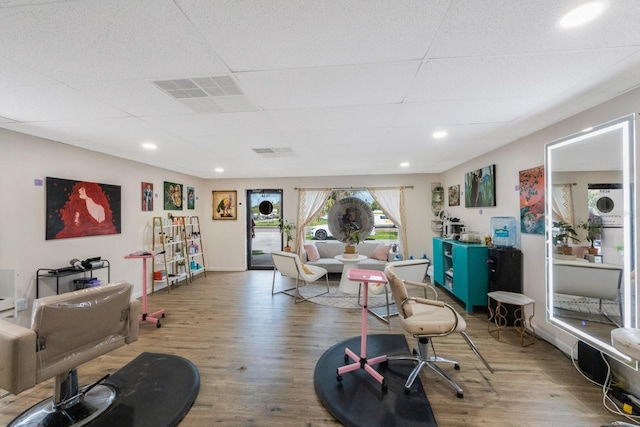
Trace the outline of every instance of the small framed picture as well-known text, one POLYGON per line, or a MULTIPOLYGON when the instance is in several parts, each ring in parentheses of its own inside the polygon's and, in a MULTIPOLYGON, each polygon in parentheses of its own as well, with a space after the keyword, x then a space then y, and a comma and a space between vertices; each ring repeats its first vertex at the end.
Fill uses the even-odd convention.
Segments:
POLYGON ((142 211, 153 211, 153 196, 154 198, 153 189, 153 183, 145 182, 141 182, 141 205, 142 211))
POLYGON ((164 181, 164 210, 183 210, 183 201, 182 197, 183 191, 183 184, 178 184, 164 181))
POLYGON ((454 185, 456 186, 452 186, 448 187, 448 205, 451 206, 459 206, 460 204, 460 185, 454 185))
POLYGON ((237 193, 234 189, 230 191, 212 191, 213 199, 213 211, 212 220, 237 220, 237 193))
POLYGON ((187 187, 187 209, 191 210, 195 209, 195 188, 193 187, 187 187))

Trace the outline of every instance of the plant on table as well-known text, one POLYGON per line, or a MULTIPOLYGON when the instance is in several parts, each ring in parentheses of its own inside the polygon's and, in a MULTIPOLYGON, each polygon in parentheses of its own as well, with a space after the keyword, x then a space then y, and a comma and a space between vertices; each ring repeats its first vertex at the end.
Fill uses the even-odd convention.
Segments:
POLYGON ((580 241, 579 237, 572 224, 562 221, 554 221, 553 224, 554 232, 552 233, 553 243, 557 248, 558 253, 566 255, 571 255, 573 252, 573 248, 569 244, 570 240, 578 244, 580 241))
POLYGON ((286 244, 284 248, 285 251, 290 252, 291 250, 290 242, 293 240, 293 234, 297 226, 292 222, 285 220, 280 224, 281 233, 285 236, 286 244))
POLYGON ((601 237, 603 229, 603 223, 601 217, 597 216, 590 216, 587 220, 580 223, 578 227, 586 230, 586 240, 590 242, 589 254, 597 254, 598 249, 594 247, 594 242, 601 237))
POLYGON ((348 222, 344 223, 340 229, 341 233, 341 241, 346 244, 345 253, 355 253, 355 247, 361 240, 361 233, 360 228, 356 222, 348 222))

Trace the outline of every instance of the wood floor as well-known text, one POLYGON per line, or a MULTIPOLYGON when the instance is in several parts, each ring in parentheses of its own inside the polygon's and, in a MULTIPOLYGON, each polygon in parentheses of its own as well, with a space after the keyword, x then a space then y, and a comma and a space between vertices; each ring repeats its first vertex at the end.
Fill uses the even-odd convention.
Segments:
MULTIPOLYGON (((313 373, 316 362, 323 352, 337 342, 360 334, 360 311, 320 306, 309 302, 294 304, 294 299, 284 294, 270 295, 272 271, 250 271, 233 273, 209 273, 190 284, 173 288, 170 295, 164 289, 149 296, 149 311, 165 307, 167 314, 160 329, 149 323, 142 324, 138 341, 85 364, 78 369, 82 384, 96 380, 106 373, 112 373, 144 351, 176 354, 188 358, 196 364, 201 376, 201 388, 196 402, 180 426, 332 426, 339 425, 317 400, 313 384, 313 373)), ((445 366, 464 389, 464 399, 457 399, 452 389, 432 371, 423 371, 421 379, 439 426, 599 426, 621 418, 611 415, 603 406, 601 389, 585 380, 574 368, 570 360, 552 346, 538 339, 534 345, 524 348, 498 342, 487 333, 486 312, 465 316, 469 334, 496 372, 492 375, 474 355, 459 334, 436 340, 436 349, 440 355, 457 359, 461 365, 460 372, 445 366)), ((0 424, 4 425, 26 408, 51 395, 53 382, 50 380, 16 396, 10 395, 0 399, 0 424)), ((402 333, 398 320, 393 318, 390 327, 370 316, 370 333, 402 333)), ((412 347, 414 339, 407 337, 412 347)), ((541 306, 536 312, 545 313, 541 306)))

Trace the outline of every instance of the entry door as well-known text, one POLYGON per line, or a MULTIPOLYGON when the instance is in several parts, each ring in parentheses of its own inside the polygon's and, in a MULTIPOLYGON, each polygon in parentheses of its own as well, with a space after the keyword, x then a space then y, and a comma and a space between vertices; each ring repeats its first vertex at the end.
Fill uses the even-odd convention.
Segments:
POLYGON ((280 225, 282 218, 282 189, 278 190, 247 190, 247 222, 248 226, 247 233, 247 261, 248 269, 252 270, 265 269, 273 269, 273 263, 270 255, 272 251, 278 251, 282 250, 282 235, 280 231, 280 225))

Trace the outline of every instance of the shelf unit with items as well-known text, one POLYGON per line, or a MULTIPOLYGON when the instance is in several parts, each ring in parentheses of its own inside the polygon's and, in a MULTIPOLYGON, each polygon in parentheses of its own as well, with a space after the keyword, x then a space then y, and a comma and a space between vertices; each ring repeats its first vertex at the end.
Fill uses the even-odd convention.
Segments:
POLYGON ((479 244, 469 243, 463 243, 455 240, 436 237, 433 241, 433 248, 434 282, 448 291, 465 304, 466 311, 472 314, 474 306, 486 307, 487 303, 488 281, 488 247, 479 244))
POLYGON ((40 298, 40 284, 43 279, 55 278, 56 287, 55 290, 55 295, 60 294, 61 284, 61 279, 66 277, 82 275, 82 278, 73 279, 71 283, 63 289, 64 292, 73 291, 84 288, 99 285, 103 283, 94 275, 94 271, 105 269, 107 270, 107 283, 110 283, 110 264, 108 260, 98 257, 87 259, 81 263, 82 267, 76 266, 67 266, 56 268, 38 268, 36 274, 36 299, 40 298))
POLYGON ((152 251, 157 254, 152 259, 152 272, 153 276, 152 285, 152 292, 155 292, 155 286, 165 284, 170 294, 171 285, 184 280, 187 284, 189 279, 189 275, 186 264, 187 259, 186 254, 186 241, 184 237, 184 225, 179 217, 153 217, 152 251))
POLYGON ((187 270, 192 281, 195 276, 202 273, 206 276, 204 253, 200 224, 198 216, 187 216, 185 217, 180 217, 183 227, 182 229, 185 243, 186 241, 187 263, 187 270))

